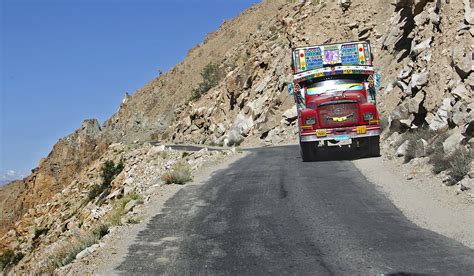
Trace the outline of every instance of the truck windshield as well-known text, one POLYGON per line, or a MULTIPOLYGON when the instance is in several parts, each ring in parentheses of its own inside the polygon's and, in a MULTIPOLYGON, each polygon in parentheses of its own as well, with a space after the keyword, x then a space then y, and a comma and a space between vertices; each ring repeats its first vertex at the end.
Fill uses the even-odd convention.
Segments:
POLYGON ((347 79, 334 79, 332 80, 325 80, 313 83, 308 86, 306 91, 307 95, 318 95, 328 93, 344 92, 345 91, 360 90, 364 89, 363 83, 357 80, 347 79))

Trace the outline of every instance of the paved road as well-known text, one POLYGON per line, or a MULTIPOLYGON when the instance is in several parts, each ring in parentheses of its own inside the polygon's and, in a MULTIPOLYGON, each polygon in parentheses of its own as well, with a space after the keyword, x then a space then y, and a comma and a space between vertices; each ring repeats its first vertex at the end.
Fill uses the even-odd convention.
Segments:
POLYGON ((164 212, 153 218, 145 230, 140 233, 135 244, 130 247, 128 256, 116 271, 123 274, 210 275, 373 275, 402 272, 448 275, 474 275, 474 251, 453 240, 418 227, 406 219, 400 211, 383 195, 379 193, 349 161, 331 160, 329 152, 320 162, 301 163, 297 145, 253 150, 250 155, 236 162, 228 169, 216 172, 207 183, 201 186, 189 185, 167 202, 164 212))

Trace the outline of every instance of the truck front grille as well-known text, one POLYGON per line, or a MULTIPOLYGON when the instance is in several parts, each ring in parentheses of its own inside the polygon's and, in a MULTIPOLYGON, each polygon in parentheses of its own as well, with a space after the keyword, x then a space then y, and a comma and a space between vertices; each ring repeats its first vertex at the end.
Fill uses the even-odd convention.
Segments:
POLYGON ((348 126, 354 125, 358 120, 359 115, 357 102, 347 102, 339 103, 327 103, 320 105, 319 109, 320 117, 320 123, 321 127, 326 128, 330 128, 348 126))

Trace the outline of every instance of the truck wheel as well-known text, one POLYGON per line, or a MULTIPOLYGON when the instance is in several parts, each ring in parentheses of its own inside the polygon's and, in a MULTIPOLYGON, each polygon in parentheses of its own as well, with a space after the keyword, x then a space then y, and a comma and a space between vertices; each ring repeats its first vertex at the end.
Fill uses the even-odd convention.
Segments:
POLYGON ((300 152, 303 162, 310 162, 315 160, 316 158, 317 149, 318 145, 318 142, 306 142, 304 143, 300 142, 300 152))
POLYGON ((368 150, 371 157, 379 157, 380 155, 380 145, 379 136, 368 137, 368 150))
POLYGON ((372 137, 367 137, 354 139, 354 141, 358 147, 357 149, 366 157, 376 157, 380 156, 379 136, 376 136, 372 137))

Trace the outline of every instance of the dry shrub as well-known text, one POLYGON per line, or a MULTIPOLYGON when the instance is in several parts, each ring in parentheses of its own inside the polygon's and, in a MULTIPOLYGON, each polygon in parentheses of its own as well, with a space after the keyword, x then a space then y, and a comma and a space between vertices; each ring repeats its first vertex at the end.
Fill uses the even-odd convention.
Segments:
POLYGON ((166 173, 162 176, 162 180, 167 184, 184 184, 187 182, 192 181, 191 173, 191 169, 189 165, 185 163, 181 162, 177 162, 170 171, 164 172, 166 173))
POLYGON ((54 267, 61 267, 66 265, 74 261, 78 253, 98 242, 99 240, 109 232, 109 226, 105 224, 100 224, 89 234, 83 237, 81 236, 69 242, 67 246, 65 245, 62 246, 51 259, 51 262, 54 267))
POLYGON ((474 157, 474 152, 463 147, 459 147, 450 155, 447 161, 450 167, 449 170, 448 175, 452 178, 453 182, 457 182, 462 180, 469 172, 471 163, 474 157))

